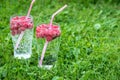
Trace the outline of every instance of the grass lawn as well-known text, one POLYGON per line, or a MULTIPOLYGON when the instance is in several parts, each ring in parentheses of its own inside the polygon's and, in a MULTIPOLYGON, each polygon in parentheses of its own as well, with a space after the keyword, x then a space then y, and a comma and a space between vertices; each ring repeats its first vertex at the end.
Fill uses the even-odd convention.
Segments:
POLYGON ((51 1, 53 0, 36 0, 36 1, 31 12, 32 17, 33 15, 34 21, 34 34, 35 32, 36 26, 43 23, 49 23, 52 14, 66 3, 68 4, 68 6, 65 10, 55 17, 54 22, 59 24, 61 28, 62 33, 60 37, 59 38, 60 48, 58 54, 58 59, 54 66, 51 70, 43 69, 38 67, 38 57, 39 49, 35 46, 40 45, 36 43, 36 38, 35 33, 33 38, 32 53, 33 53, 31 58, 27 60, 23 60, 15 59, 13 55, 13 47, 11 35, 10 30, 10 17, 14 15, 26 15, 31 0, 0 0, 0 80, 120 80, 120 4, 115 2, 111 3, 104 2, 100 1, 95 4, 91 2, 85 2, 81 0, 81 2, 76 0, 57 0, 51 1))

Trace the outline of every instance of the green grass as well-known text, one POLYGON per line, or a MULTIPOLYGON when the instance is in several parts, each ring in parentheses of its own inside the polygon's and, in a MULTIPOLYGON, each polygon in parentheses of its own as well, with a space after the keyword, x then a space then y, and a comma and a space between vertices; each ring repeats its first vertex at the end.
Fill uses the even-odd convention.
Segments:
POLYGON ((58 59, 57 63, 53 64, 56 65, 50 70, 43 69, 38 67, 38 52, 37 45, 35 34, 34 35, 33 42, 32 50, 33 52, 32 57, 28 60, 19 60, 14 58, 13 55, 13 48, 11 36, 10 31, 10 27, 9 23, 10 17, 16 14, 19 15, 26 15, 29 7, 30 1, 24 0, 17 0, 19 1, 13 0, 1 0, 0 3, 0 80, 120 80, 120 36, 119 38, 120 32, 120 5, 119 3, 111 2, 104 2, 100 1, 93 4, 93 2, 88 2, 93 0, 82 1, 78 1, 78 2, 74 0, 72 1, 64 0, 53 0, 55 1, 49 0, 45 1, 41 0, 36 0, 36 2, 33 7, 31 14, 33 16, 34 20, 34 34, 35 33, 35 29, 37 25, 44 23, 49 23, 51 15, 58 9, 65 4, 68 3, 68 7, 62 12, 54 18, 56 19, 53 21, 60 24, 62 33, 60 39, 59 44, 60 42, 60 48, 58 54, 58 59))

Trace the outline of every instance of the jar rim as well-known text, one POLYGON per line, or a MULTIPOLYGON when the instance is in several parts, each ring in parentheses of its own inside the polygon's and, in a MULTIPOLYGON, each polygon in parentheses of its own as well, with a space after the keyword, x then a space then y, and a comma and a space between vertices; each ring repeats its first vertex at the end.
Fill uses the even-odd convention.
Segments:
MULTIPOLYGON (((55 25, 59 26, 60 29, 60 27, 59 23, 53 22, 52 26, 53 25, 55 25)), ((37 26, 44 24, 48 24, 47 25, 51 23, 39 23, 41 24, 37 24, 37 26)))
MULTIPOLYGON (((25 15, 14 15, 10 17, 10 22, 12 18, 18 16, 18 17, 27 16, 25 15)), ((33 20, 33 16, 31 14, 29 17, 31 20, 32 22, 33 20)))

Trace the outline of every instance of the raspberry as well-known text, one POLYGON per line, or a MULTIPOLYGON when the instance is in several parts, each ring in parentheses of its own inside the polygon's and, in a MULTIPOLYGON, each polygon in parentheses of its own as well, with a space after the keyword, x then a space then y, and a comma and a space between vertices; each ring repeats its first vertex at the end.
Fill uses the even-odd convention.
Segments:
POLYGON ((20 27, 19 30, 21 31, 23 31, 27 28, 23 27, 20 27))
POLYGON ((31 18, 30 17, 26 18, 26 16, 15 16, 17 17, 13 17, 10 22, 11 27, 10 28, 13 36, 17 34, 20 34, 21 32, 27 30, 25 29, 29 29, 33 28, 33 23, 31 18))
POLYGON ((36 37, 39 38, 44 38, 48 41, 50 41, 60 36, 61 32, 59 26, 55 25, 52 25, 51 28, 49 24, 41 24, 43 25, 39 25, 36 29, 36 37))

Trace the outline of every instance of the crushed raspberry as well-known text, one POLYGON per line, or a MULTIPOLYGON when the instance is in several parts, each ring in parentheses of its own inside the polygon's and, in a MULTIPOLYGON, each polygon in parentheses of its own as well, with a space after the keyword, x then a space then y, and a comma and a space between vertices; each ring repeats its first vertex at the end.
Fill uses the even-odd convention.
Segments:
POLYGON ((49 24, 41 24, 43 25, 39 25, 36 29, 36 37, 39 38, 44 38, 48 41, 50 41, 56 38, 57 37, 59 37, 61 33, 59 26, 55 25, 51 25, 51 28, 49 24))
POLYGON ((28 18, 25 16, 15 16, 17 17, 13 17, 10 22, 10 26, 12 27, 10 27, 12 35, 15 36, 13 35, 19 34, 23 31, 27 30, 25 29, 29 29, 33 28, 33 23, 31 18, 29 16, 28 18))

